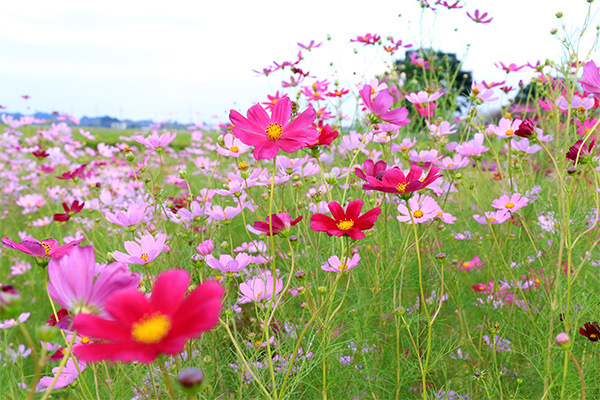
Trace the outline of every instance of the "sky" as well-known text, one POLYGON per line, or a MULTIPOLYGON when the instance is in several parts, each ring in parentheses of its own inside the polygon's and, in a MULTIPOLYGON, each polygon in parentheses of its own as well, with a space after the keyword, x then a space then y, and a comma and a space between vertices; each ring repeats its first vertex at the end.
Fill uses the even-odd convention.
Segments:
MULTIPOLYGON (((107 115, 130 119, 177 120, 184 123, 226 121, 231 107, 243 112, 254 103, 268 100, 266 95, 276 93, 284 77, 281 72, 265 77, 253 72, 278 62, 295 60, 299 49, 297 43, 324 42, 321 47, 304 54, 307 69, 320 80, 339 80, 340 84, 356 93, 356 84, 384 71, 386 63, 394 59, 381 50, 353 43, 349 40, 370 32, 401 39, 403 43, 454 53, 465 62, 463 70, 472 71, 476 80, 501 81, 507 76, 493 65, 498 62, 522 64, 548 58, 557 61, 564 59, 564 46, 549 30, 557 28, 561 37, 575 38, 586 17, 589 4, 584 0, 561 1, 549 0, 459 1, 463 9, 447 10, 438 6, 437 11, 423 10, 417 0, 328 1, 306 0, 299 2, 264 0, 193 1, 113 0, 90 2, 67 0, 48 1, 30 0, 5 2, 0 13, 0 104, 9 112, 62 111, 78 117, 107 115), (490 24, 476 24, 465 15, 468 10, 472 14, 477 9, 494 18, 490 24), (559 21, 554 14, 560 11, 565 15, 559 21)), ((596 4, 592 9, 590 34, 584 36, 579 48, 580 57, 586 57, 594 45, 594 34, 600 21, 596 4)), ((515 86, 520 79, 528 80, 533 76, 531 72, 510 73, 508 84, 515 86)), ((600 63, 600 53, 592 50, 591 58, 600 63)))

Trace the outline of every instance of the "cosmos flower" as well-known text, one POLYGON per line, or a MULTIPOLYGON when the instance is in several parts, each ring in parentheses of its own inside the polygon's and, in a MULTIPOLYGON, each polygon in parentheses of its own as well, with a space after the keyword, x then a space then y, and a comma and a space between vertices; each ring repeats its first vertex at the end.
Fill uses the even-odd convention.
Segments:
POLYGON ((456 146, 455 151, 460 154, 464 156, 473 157, 479 156, 485 152, 489 151, 489 148, 483 146, 484 139, 484 135, 480 133, 477 133, 474 135, 474 139, 460 144, 456 146))
POLYGON ((76 199, 69 207, 65 202, 61 203, 66 213, 58 213, 53 216, 54 221, 64 222, 69 220, 73 216, 81 212, 86 202, 79 203, 76 199))
MULTIPOLYGON (((67 360, 65 367, 62 370, 53 388, 53 390, 66 387, 75 381, 81 372, 85 370, 86 366, 86 362, 76 361, 72 357, 67 360)), ((36 392, 42 392, 46 391, 54 379, 54 376, 46 376, 41 378, 36 387, 36 392)), ((52 369, 52 373, 56 375, 60 368, 56 367, 52 369)))
POLYGON ((66 180, 71 179, 77 182, 79 178, 84 178, 85 176, 83 172, 88 164, 84 164, 79 167, 73 171, 68 172, 64 173, 60 176, 56 176, 56 178, 62 180, 66 180))
POLYGON ((468 12, 466 13, 468 17, 477 23, 481 23, 483 24, 490 23, 493 19, 491 16, 488 20, 484 19, 488 16, 487 12, 480 14, 478 9, 476 9, 473 16, 468 12))
POLYGON ((159 256, 165 247, 166 241, 166 234, 160 233, 155 237, 149 234, 144 235, 134 241, 125 241, 124 246, 128 254, 118 251, 113 251, 113 257, 118 261, 128 264, 148 264, 159 256))
POLYGON ((329 258, 327 262, 321 266, 321 269, 325 271, 338 273, 347 271, 356 267, 358 264, 361 258, 358 254, 354 254, 351 259, 347 259, 343 256, 341 260, 338 256, 333 256, 329 258))
POLYGON ((207 255, 209 254, 213 251, 214 247, 214 244, 211 238, 200 243, 196 248, 199 254, 203 255, 207 255))
POLYGON ((254 222, 254 228, 259 231, 263 232, 265 235, 270 236, 272 231, 273 235, 278 235, 290 230, 295 225, 302 220, 303 216, 299 216, 299 217, 291 221, 291 216, 286 213, 281 213, 277 214, 272 214, 271 218, 267 217, 266 222, 258 221, 254 222), (271 219, 271 224, 269 224, 269 219, 271 219))
POLYGON ((232 109, 229 116, 233 126, 233 134, 244 144, 255 147, 253 154, 256 160, 265 159, 274 159, 280 149, 288 153, 292 153, 300 149, 314 144, 318 137, 318 132, 312 125, 316 118, 316 113, 313 107, 309 106, 303 113, 289 123, 292 111, 291 100, 286 96, 277 101, 273 108, 272 115, 269 117, 265 110, 258 104, 251 107, 247 113, 247 118, 232 109))
POLYGON ((580 162, 585 163, 590 162, 590 159, 593 155, 592 150, 595 145, 595 137, 592 137, 591 141, 586 147, 583 142, 583 139, 578 140, 574 145, 570 147, 566 155, 566 158, 572 161, 574 166, 580 162))
POLYGON ((593 94, 596 98, 600 98, 600 68, 597 67, 594 61, 590 61, 584 65, 583 70, 583 81, 578 81, 582 84, 582 88, 587 92, 593 94))
POLYGON ((25 238, 19 244, 5 237, 2 240, 2 244, 7 247, 14 249, 33 256, 37 258, 57 258, 70 253, 74 247, 83 241, 86 237, 76 240, 74 240, 61 246, 57 240, 53 239, 47 239, 40 241, 32 237, 25 238))
POLYGON ((500 224, 506 221, 511 218, 511 213, 504 209, 495 211, 485 212, 485 217, 477 214, 473 215, 473 218, 479 223, 484 225, 488 223, 493 224, 500 224))
POLYGON ((510 196, 504 195, 497 199, 493 200, 491 206, 499 210, 505 210, 511 212, 515 212, 520 209, 528 205, 529 201, 527 197, 523 196, 518 193, 515 193, 510 196))
POLYGON ((239 291, 240 297, 238 300, 238 304, 244 304, 252 302, 264 302, 279 294, 283 288, 283 281, 277 278, 275 279, 268 271, 249 279, 239 285, 239 291))
POLYGON ((103 268, 96 274, 97 268, 93 246, 74 247, 70 253, 59 258, 51 260, 48 265, 48 291, 52 299, 69 311, 74 314, 81 312, 96 314, 102 314, 104 304, 110 296, 120 290, 137 287, 141 277, 138 273, 131 273, 125 264, 119 263, 113 263, 103 268))
POLYGON ((147 148, 156 150, 159 153, 177 137, 177 133, 166 132, 162 134, 156 133, 152 133, 146 138, 140 135, 132 137, 135 141, 146 146, 147 148))
POLYGON ((387 163, 381 160, 376 163, 371 159, 367 159, 363 164, 364 171, 360 168, 356 167, 354 171, 357 177, 363 180, 368 182, 367 177, 371 177, 381 181, 387 169, 387 163))
POLYGON ((117 211, 116 213, 108 212, 110 211, 105 212, 105 216, 108 221, 120 226, 131 227, 136 225, 141 222, 146 220, 152 216, 153 207, 145 203, 141 206, 136 203, 131 203, 125 211, 117 211))
POLYGON ((315 231, 324 231, 330 236, 348 236, 354 240, 360 240, 367 236, 362 232, 372 228, 382 210, 378 206, 373 209, 360 216, 363 204, 362 200, 354 200, 349 202, 346 211, 343 210, 339 203, 334 201, 329 203, 328 207, 334 219, 322 214, 313 214, 311 217, 311 228, 315 231))
POLYGON ((374 177, 366 177, 367 184, 363 185, 363 190, 373 190, 403 195, 417 191, 425 188, 442 176, 438 174, 439 168, 433 165, 423 180, 423 168, 413 164, 409 172, 405 175, 401 169, 397 168, 393 168, 389 169, 384 173, 383 177, 380 181, 374 177))
POLYGON ((396 218, 401 222, 406 222, 410 224, 415 223, 420 224, 432 220, 441 212, 441 208, 433 198, 429 196, 417 194, 409 199, 408 202, 409 209, 406 204, 399 204, 397 208, 400 215, 396 218), (412 219, 410 218, 412 213, 412 219))
POLYGON ((595 342, 599 340, 600 338, 600 328, 598 324, 598 322, 586 322, 583 327, 579 329, 580 334, 586 337, 591 341, 595 342))
POLYGON ((212 268, 224 272, 231 272, 229 273, 237 272, 241 270, 251 263, 252 258, 246 253, 238 253, 234 259, 231 255, 226 254, 222 254, 218 259, 211 255, 207 255, 205 259, 206 263, 212 268))
POLYGON ((378 93, 375 99, 371 100, 373 90, 370 85, 365 85, 360 91, 359 93, 366 107, 374 116, 379 117, 382 121, 396 126, 397 129, 406 125, 411 122, 407 117, 408 115, 408 110, 404 107, 398 108, 391 110, 390 109, 394 101, 388 90, 384 90, 378 93))
POLYGON ((107 319, 91 314, 79 314, 74 317, 73 329, 80 334, 99 341, 85 344, 78 344, 73 348, 73 352, 81 361, 94 362, 105 360, 129 362, 136 361, 147 363, 154 361, 159 354, 177 354, 183 351, 187 339, 199 338, 202 332, 210 330, 216 325, 221 307, 221 301, 224 291, 220 285, 213 281, 206 281, 198 286, 186 296, 190 282, 189 274, 183 270, 168 270, 157 277, 150 300, 140 291, 133 289, 123 290, 110 297, 105 305, 105 310, 111 319, 107 319))

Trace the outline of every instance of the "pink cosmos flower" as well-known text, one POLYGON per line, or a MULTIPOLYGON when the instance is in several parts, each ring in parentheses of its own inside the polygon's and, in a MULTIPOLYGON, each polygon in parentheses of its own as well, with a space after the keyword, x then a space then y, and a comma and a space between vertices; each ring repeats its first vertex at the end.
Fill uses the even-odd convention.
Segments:
POLYGON ((208 240, 201 242, 196 248, 199 254, 204 255, 206 256, 212 252, 214 248, 214 244, 212 240, 213 239, 208 239, 208 240))
POLYGON ((142 222, 147 220, 152 217, 153 207, 148 204, 144 203, 140 205, 136 203, 131 203, 126 211, 117 211, 116 213, 108 212, 110 211, 105 212, 105 216, 108 221, 118 225, 128 227, 132 227, 142 222))
POLYGON ((490 150, 483 145, 484 139, 484 135, 481 133, 477 133, 474 135, 474 139, 460 144, 456 146, 455 151, 461 155, 471 157, 475 157, 480 155, 490 150))
POLYGON ((243 143, 232 134, 225 134, 224 137, 223 147, 219 146, 218 145, 216 149, 219 154, 229 157, 237 158, 241 155, 245 153, 249 150, 251 146, 248 146, 243 143))
POLYGON ((594 105, 594 99, 590 98, 573 95, 570 103, 565 97, 561 95, 556 101, 556 104, 560 110, 564 111, 568 111, 570 105, 571 109, 576 110, 582 112, 591 109, 594 105))
POLYGON ((161 153, 165 146, 169 145, 176 137, 177 133, 164 132, 161 136, 157 133, 153 133, 146 138, 140 135, 132 137, 135 141, 146 146, 147 148, 156 150, 156 151, 161 153))
POLYGON ((378 93, 375 99, 371 101, 372 89, 370 85, 365 85, 359 92, 362 99, 366 107, 374 116, 378 117, 383 121, 396 126, 399 128, 404 126, 411 122, 407 117, 408 115, 408 111, 405 107, 397 108, 391 111, 390 108, 393 103, 393 99, 388 90, 384 90, 378 93))
POLYGON ((597 67, 594 61, 589 61, 583 68, 583 80, 578 82, 582 83, 582 87, 585 91, 594 95, 595 97, 600 99, 600 68, 597 67))
POLYGON ((433 102, 442 96, 443 93, 439 92, 435 92, 431 94, 425 91, 420 91, 417 93, 410 93, 407 95, 405 95, 406 100, 414 104, 421 104, 433 102))
POLYGON ((583 120, 583 125, 579 120, 575 120, 576 123, 578 127, 577 133, 580 135, 585 135, 591 131, 593 129, 598 127, 598 118, 593 118, 592 120, 588 119, 584 121, 583 120))
MULTIPOLYGON (((77 365, 73 358, 69 358, 67 361, 65 366, 62 370, 53 388, 53 390, 66 387, 75 381, 79 375, 80 371, 83 372, 86 367, 86 362, 77 361, 77 365)), ((41 378, 36 388, 36 392, 45 392, 55 378, 52 376, 46 376, 41 378)), ((52 368, 52 373, 56 375, 59 371, 59 367, 52 368)))
POLYGON ((33 256, 37 258, 57 258, 70 253, 75 246, 82 242, 85 238, 78 239, 65 244, 66 245, 59 246, 59 242, 54 239, 47 239, 40 241, 34 238, 24 238, 20 244, 6 238, 2 238, 2 244, 7 247, 14 249, 33 256))
POLYGON ((474 13, 474 16, 471 16, 467 11, 467 16, 475 22, 477 23, 481 23, 486 24, 484 23, 489 23, 494 19, 491 17, 487 20, 485 20, 489 13, 485 12, 480 15, 479 11, 477 8, 474 13))
POLYGON ((453 158, 449 157, 445 157, 439 164, 440 169, 445 170, 453 170, 465 167, 470 163, 469 159, 460 155, 461 154, 456 154, 453 158))
POLYGON ((104 306, 110 319, 84 313, 75 315, 73 329, 93 340, 100 339, 91 343, 75 345, 73 352, 81 361, 94 362, 105 360, 129 362, 136 361, 147 363, 154 361, 159 354, 177 354, 183 351, 186 342, 192 338, 199 338, 202 332, 212 329, 217 323, 224 291, 220 284, 212 281, 207 281, 197 287, 187 296, 190 282, 189 274, 183 270, 170 270, 159 274, 149 300, 144 293, 134 289, 123 290, 111 296, 104 306))
POLYGON ((474 80, 472 86, 472 93, 475 97, 478 103, 478 104, 483 103, 492 103, 498 100, 500 97, 492 97, 494 94, 493 90, 488 88, 481 83, 477 84, 474 80))
POLYGON ((379 35, 375 34, 367 33, 367 34, 363 36, 359 36, 358 35, 356 39, 351 39, 350 42, 356 42, 363 43, 363 45, 373 45, 381 42, 381 38, 379 35))
POLYGON ((302 49, 306 49, 304 50, 310 51, 314 48, 316 48, 320 47, 323 43, 321 42, 317 44, 316 45, 314 40, 311 40, 309 44, 307 45, 305 45, 301 43, 297 43, 297 45, 302 49))
POLYGON ((51 260, 48 265, 48 291, 51 298, 67 310, 74 314, 82 312, 94 314, 102 314, 104 305, 110 296, 120 290, 132 288, 136 289, 141 277, 138 273, 131 273, 125 264, 119 263, 113 263, 101 269, 99 273, 95 273, 97 269, 93 246, 86 246, 73 248, 70 254, 51 260))
POLYGON ((286 96, 281 99, 274 105, 271 118, 260 105, 254 105, 247 111, 247 118, 234 110, 230 111, 230 119, 233 125, 233 134, 243 143, 250 146, 256 146, 253 152, 255 159, 273 159, 281 148, 285 152, 292 153, 302 148, 313 145, 319 136, 318 132, 312 125, 316 118, 316 113, 313 107, 309 106, 303 113, 290 122, 292 108, 290 99, 286 96))
POLYGON ((218 205, 215 205, 206 211, 206 214, 210 217, 215 220, 222 221, 229 221, 236 216, 242 212, 242 209, 238 207, 232 207, 228 206, 224 208, 218 205))
POLYGON ((493 224, 500 224, 506 221, 511 218, 511 213, 504 209, 501 210, 485 212, 485 217, 477 214, 473 215, 473 218, 479 223, 484 225, 488 223, 493 224))
POLYGON ((442 137, 442 136, 451 134, 456 133, 455 125, 447 121, 443 121, 436 125, 425 120, 427 126, 430 131, 431 135, 438 137, 442 137))
POLYGON ((519 119, 512 120, 512 122, 510 118, 503 118, 499 121, 498 126, 491 125, 487 128, 493 133, 500 138, 505 138, 512 137, 519 128, 521 124, 521 120, 519 119))
POLYGON ((356 267, 358 264, 361 258, 359 254, 355 254, 349 260, 344 257, 343 256, 341 260, 338 256, 333 256, 329 258, 327 262, 321 266, 321 269, 325 271, 338 273, 347 271, 356 267))
POLYGON ((166 234, 162 233, 155 236, 147 234, 135 239, 135 241, 125 241, 124 246, 128 254, 118 251, 113 251, 113 257, 118 261, 128 264, 135 264, 140 265, 147 264, 157 258, 164 249, 166 242, 166 234))
POLYGON ((493 200, 491 206, 499 210, 505 210, 511 212, 515 212, 520 209, 528 205, 529 201, 527 197, 523 196, 518 193, 515 193, 510 196, 510 199, 506 194, 497 199, 493 200))
POLYGON ((239 291, 240 297, 238 300, 238 304, 245 304, 251 302, 264 302, 279 294, 283 288, 283 281, 280 279, 274 279, 270 272, 265 272, 260 275, 249 279, 239 285, 239 291))
POLYGON ((534 145, 530 145, 529 140, 525 138, 524 138, 519 141, 517 141, 513 139, 511 140, 511 144, 512 148, 525 153, 528 154, 533 154, 537 152, 543 148, 539 145, 535 144, 534 145))
POLYGON ((405 202, 398 205, 397 209, 400 214, 397 218, 399 222, 407 222, 410 224, 415 223, 419 224, 424 223, 433 219, 437 216, 441 209, 435 200, 431 196, 417 194, 409 199, 408 202, 409 209, 405 202), (412 215, 412 221, 411 218, 411 213, 412 215))
POLYGON ((252 259, 248 254, 244 253, 238 253, 234 259, 231 255, 226 254, 222 254, 218 259, 211 255, 207 255, 205 259, 206 263, 212 268, 224 272, 232 273, 237 272, 241 270, 251 263, 252 259))
POLYGON ((391 149, 393 151, 407 152, 410 148, 414 146, 417 142, 416 138, 413 137, 412 139, 408 138, 404 138, 400 144, 393 143, 391 149))
POLYGON ((14 203, 24 208, 21 214, 26 214, 36 212, 39 207, 43 207, 46 203, 46 202, 43 196, 39 194, 27 194, 21 197, 14 203))

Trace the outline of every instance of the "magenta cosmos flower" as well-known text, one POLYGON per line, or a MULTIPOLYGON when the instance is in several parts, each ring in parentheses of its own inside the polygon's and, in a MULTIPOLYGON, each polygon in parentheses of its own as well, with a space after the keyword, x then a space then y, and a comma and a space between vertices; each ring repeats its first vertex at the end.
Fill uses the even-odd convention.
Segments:
POLYGON ((140 275, 136 273, 131 273, 125 264, 119 263, 112 263, 105 267, 96 275, 96 264, 93 246, 75 247, 69 254, 50 261, 48 265, 48 273, 49 277, 48 290, 51 298, 67 310, 75 314, 82 312, 94 314, 101 314, 104 306, 109 297, 118 291, 125 289, 136 289, 140 279, 140 275))
POLYGON ((379 92, 374 100, 370 99, 373 93, 374 95, 374 91, 370 85, 365 85, 360 91, 359 93, 367 109, 374 115, 378 117, 383 121, 389 124, 395 125, 397 129, 406 125, 412 121, 407 118, 408 114, 408 110, 404 107, 398 108, 391 110, 390 109, 394 101, 392 97, 387 89, 379 92))
POLYGON ((364 190, 373 190, 403 195, 423 189, 441 177, 438 167, 432 166, 424 180, 423 177, 423 168, 413 164, 409 172, 405 175, 403 171, 396 167, 389 169, 385 172, 380 180, 376 177, 366 176, 365 180, 369 183, 362 186, 364 190))
POLYGON ((72 241, 64 245, 60 246, 58 241, 54 239, 47 239, 40 241, 34 238, 24 238, 20 244, 6 238, 2 238, 2 244, 7 247, 14 249, 33 256, 37 258, 56 258, 70 253, 75 246, 82 242, 85 238, 72 241))
POLYGON ((158 234, 154 237, 148 233, 133 241, 127 241, 123 244, 128 254, 118 251, 113 251, 113 257, 118 261, 128 264, 147 264, 157 258, 164 249, 166 242, 166 234, 158 234))
POLYGON ((233 125, 233 134, 244 144, 255 147, 253 154, 256 160, 275 158, 280 149, 288 153, 292 153, 302 148, 313 145, 320 135, 313 125, 317 115, 313 107, 309 106, 303 113, 290 122, 292 110, 291 101, 287 96, 282 98, 274 105, 271 118, 259 103, 249 108, 247 112, 247 118, 234 110, 230 111, 230 119, 233 125))
POLYGON ((594 61, 589 61, 583 68, 583 80, 578 82, 582 83, 582 88, 587 92, 593 94, 596 98, 600 98, 600 68, 597 67, 594 61))
POLYGON ((111 318, 107 319, 91 314, 79 314, 75 316, 73 328, 81 335, 100 341, 86 344, 77 344, 72 351, 81 361, 94 362, 105 360, 129 362, 136 361, 147 363, 154 361, 159 354, 177 354, 183 351, 187 339, 199 338, 202 332, 210 330, 216 325, 221 307, 221 301, 224 291, 220 285, 213 281, 207 281, 195 288, 190 294, 186 296, 190 281, 189 274, 183 270, 169 270, 158 275, 150 300, 140 291, 133 289, 123 290, 109 298, 105 305, 105 310, 111 318))
POLYGON ((355 240, 359 240, 366 237, 363 231, 373 228, 374 224, 377 220, 381 210, 378 206, 362 215, 360 215, 363 205, 363 200, 354 200, 349 202, 345 212, 338 202, 333 202, 329 203, 328 207, 334 219, 323 214, 315 214, 311 216, 311 228, 315 231, 324 231, 330 236, 334 235, 340 237, 346 235, 355 240))

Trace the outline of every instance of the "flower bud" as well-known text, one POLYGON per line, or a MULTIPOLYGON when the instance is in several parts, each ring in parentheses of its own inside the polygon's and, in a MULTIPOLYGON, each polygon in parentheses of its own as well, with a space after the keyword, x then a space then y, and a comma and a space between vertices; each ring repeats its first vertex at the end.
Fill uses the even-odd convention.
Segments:
POLYGON ((566 350, 569 346, 570 339, 567 333, 561 332, 556 336, 555 341, 557 345, 566 350))
POLYGON ((208 240, 201 242, 196 248, 199 254, 204 256, 209 254, 213 251, 214 247, 214 243, 213 243, 212 239, 208 239, 208 240))
POLYGON ((202 383, 204 382, 204 374, 201 370, 194 368, 185 368, 179 373, 178 377, 178 381, 181 386, 186 393, 191 394, 198 393, 202 387, 202 383))
POLYGON ((436 257, 436 259, 440 261, 440 262, 445 260, 446 258, 446 254, 444 253, 437 253, 435 257, 436 257))
POLYGON ((45 342, 50 342, 54 340, 54 339, 57 335, 59 331, 59 330, 56 326, 45 325, 38 327, 36 330, 36 335, 39 340, 45 342))
POLYGON ((187 177, 187 170, 185 169, 181 169, 177 172, 179 172, 179 177, 182 179, 186 179, 187 177))
POLYGON ((293 235, 289 236, 289 241, 292 242, 296 242, 298 241, 298 237, 296 235, 293 235))
POLYGON ((556 17, 560 19, 561 17, 562 19, 563 14, 562 12, 558 12, 554 15, 556 15, 556 17))
POLYGON ((304 270, 298 270, 294 275, 297 279, 301 280, 304 279, 306 274, 304 270))
POLYGON ((21 297, 19 293, 12 285, 4 284, 0 284, 0 313, 1 319, 7 319, 16 316, 21 308, 21 297))
POLYGON ((130 151, 125 153, 125 157, 127 161, 131 162, 135 160, 135 154, 134 156, 133 152, 130 151))
POLYGON ((224 147, 225 147, 224 135, 223 137, 223 135, 219 135, 217 138, 217 142, 219 146, 224 147))

